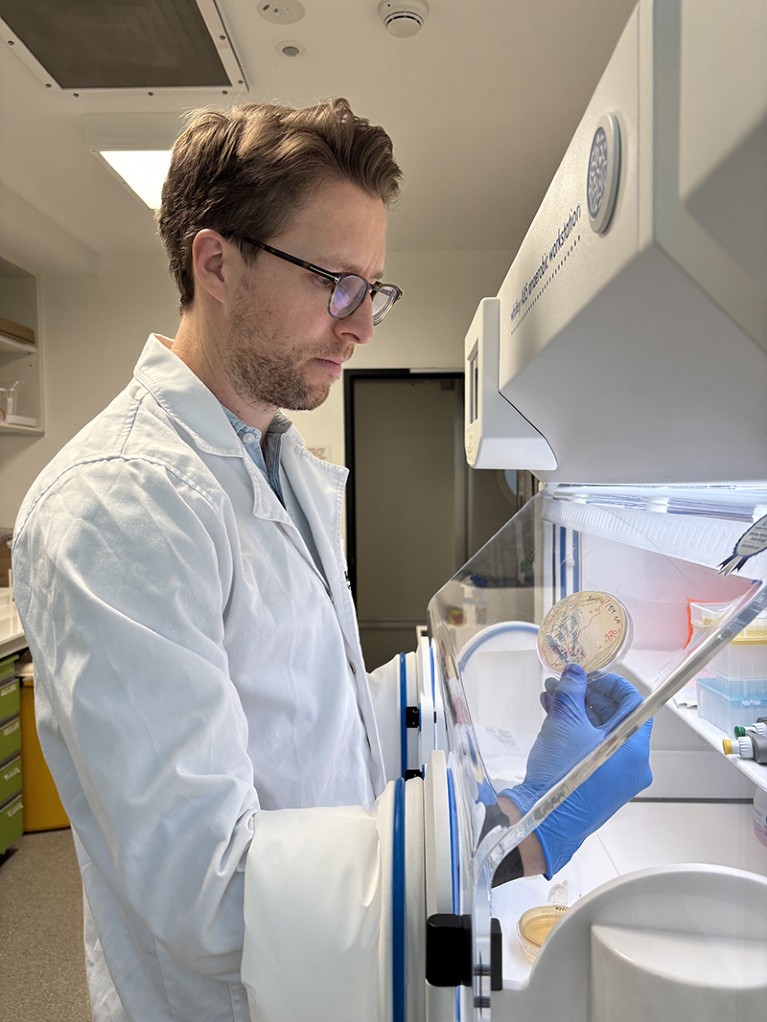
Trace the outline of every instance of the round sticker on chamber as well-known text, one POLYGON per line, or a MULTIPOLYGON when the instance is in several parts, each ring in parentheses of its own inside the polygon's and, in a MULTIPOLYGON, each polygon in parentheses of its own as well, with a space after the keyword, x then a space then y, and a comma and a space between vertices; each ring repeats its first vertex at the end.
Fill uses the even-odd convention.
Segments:
POLYGON ((633 630, 630 615, 622 602, 609 593, 598 591, 581 591, 564 598, 553 606, 545 616, 539 630, 537 642, 538 654, 543 666, 559 675, 570 664, 580 665, 589 675, 603 672, 621 660, 631 645, 633 630))
POLYGON ((599 234, 603 233, 609 225, 614 208, 618 185, 621 155, 619 123, 615 115, 610 113, 600 118, 592 140, 587 175, 587 206, 591 225, 594 231, 599 234))

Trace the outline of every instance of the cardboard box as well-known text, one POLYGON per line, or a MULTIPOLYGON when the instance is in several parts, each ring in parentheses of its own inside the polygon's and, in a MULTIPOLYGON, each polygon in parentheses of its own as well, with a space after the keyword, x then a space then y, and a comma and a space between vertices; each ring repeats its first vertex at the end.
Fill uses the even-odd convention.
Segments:
POLYGON ((9 543, 0 539, 0 588, 7 588, 9 585, 9 571, 11 567, 11 553, 9 543))

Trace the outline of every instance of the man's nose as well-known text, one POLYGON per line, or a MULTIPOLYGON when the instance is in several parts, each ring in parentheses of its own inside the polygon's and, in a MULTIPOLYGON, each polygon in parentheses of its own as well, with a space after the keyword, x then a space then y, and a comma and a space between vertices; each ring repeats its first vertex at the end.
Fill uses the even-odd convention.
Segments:
POLYGON ((370 295, 367 295, 351 315, 336 321, 335 326, 337 335, 347 340, 352 340, 356 344, 366 344, 372 341, 374 333, 372 301, 370 295))

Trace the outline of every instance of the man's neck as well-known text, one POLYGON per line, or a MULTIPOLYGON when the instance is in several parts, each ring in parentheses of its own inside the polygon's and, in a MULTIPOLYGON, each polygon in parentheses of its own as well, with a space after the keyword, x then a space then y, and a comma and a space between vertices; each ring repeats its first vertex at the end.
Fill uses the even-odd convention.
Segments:
POLYGON ((264 436, 278 409, 275 407, 247 401, 237 393, 230 383, 219 341, 222 330, 199 313, 190 311, 183 314, 171 349, 195 374, 218 399, 222 404, 248 425, 257 428, 264 436))

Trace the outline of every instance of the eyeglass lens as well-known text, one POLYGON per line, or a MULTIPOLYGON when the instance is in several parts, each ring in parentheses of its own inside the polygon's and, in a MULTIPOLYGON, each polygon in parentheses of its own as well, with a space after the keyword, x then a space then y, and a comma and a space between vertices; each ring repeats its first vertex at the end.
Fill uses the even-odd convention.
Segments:
POLYGON ((344 318, 352 313, 361 303, 367 293, 367 283, 362 277, 351 274, 343 277, 336 283, 330 298, 329 311, 334 318, 344 318))
POLYGON ((379 290, 373 298, 372 302, 373 312, 372 317, 374 325, 377 325, 384 317, 392 307, 397 297, 397 290, 391 286, 385 286, 379 290))
MULTIPOLYGON (((329 304, 329 312, 335 319, 342 319, 352 314, 359 306, 366 296, 368 289, 368 284, 363 278, 353 274, 349 274, 342 277, 334 287, 329 304)), ((372 318, 374 324, 378 324, 384 317, 391 307, 396 297, 396 288, 386 286, 378 290, 372 297, 372 318)))

